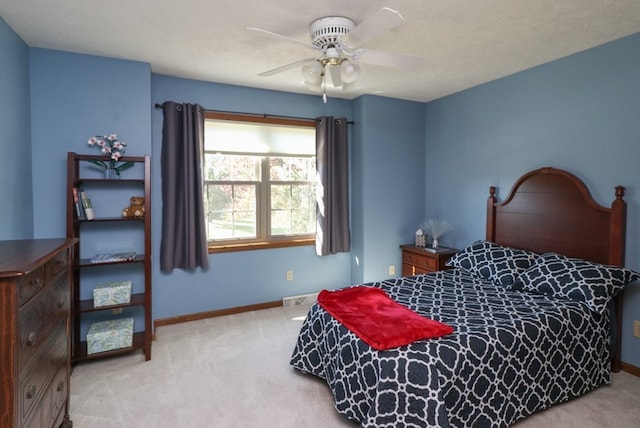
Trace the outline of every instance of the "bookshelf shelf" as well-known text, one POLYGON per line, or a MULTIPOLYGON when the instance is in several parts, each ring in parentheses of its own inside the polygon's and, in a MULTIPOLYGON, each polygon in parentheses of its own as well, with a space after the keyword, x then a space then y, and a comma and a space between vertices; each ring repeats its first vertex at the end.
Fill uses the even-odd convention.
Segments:
POLYGON ((85 268, 92 267, 98 267, 103 266, 120 264, 139 263, 144 263, 146 260, 146 256, 142 254, 137 254, 134 259, 130 260, 123 260, 104 262, 97 263, 93 263, 91 258, 77 259, 77 266, 85 268))
MULTIPOLYGON (((106 156, 81 155, 69 151, 67 161, 67 237, 78 239, 72 250, 72 291, 71 362, 76 363, 143 350, 146 361, 151 359, 152 328, 151 305, 152 284, 151 277, 151 211, 150 156, 123 156, 118 162, 132 162, 138 166, 126 171, 119 179, 94 178, 97 172, 90 164, 91 160, 109 161, 106 156), (131 347, 88 355, 87 350, 86 334, 82 333, 93 319, 122 318, 121 311, 136 319, 134 326, 133 343, 131 347), (96 216, 92 219, 86 218, 82 202, 79 207, 75 198, 84 189, 89 196, 108 191, 108 198, 123 198, 128 201, 132 191, 145 197, 145 215, 141 217, 120 217, 117 212, 95 210, 96 216), (95 263, 91 261, 100 251, 93 255, 88 253, 96 241, 103 241, 118 233, 127 233, 131 230, 141 237, 143 250, 138 252, 133 259, 95 263), (115 279, 115 275, 131 275, 142 280, 134 282, 130 303, 95 308, 93 299, 81 298, 90 294, 97 281, 106 282, 115 279), (137 168, 137 176, 132 172, 137 168), (140 326, 139 319, 143 320, 140 326)), ((96 208, 95 199, 91 208, 96 208)))
POLYGON ((74 221, 81 223, 89 223, 112 222, 121 222, 140 221, 144 221, 144 217, 103 217, 101 218, 96 218, 92 220, 82 219, 75 219, 74 221))
POLYGON ((78 310, 77 314, 88 312, 95 312, 135 306, 145 306, 145 293, 136 293, 131 295, 131 299, 129 303, 124 304, 112 305, 108 306, 94 307, 94 303, 93 299, 79 301, 77 309, 78 310))
POLYGON ((77 344, 77 348, 72 361, 76 362, 88 360, 92 360, 119 355, 124 353, 128 353, 139 350, 145 350, 147 346, 144 332, 137 332, 133 334, 133 342, 131 347, 125 348, 93 354, 87 354, 87 341, 82 341, 77 344))

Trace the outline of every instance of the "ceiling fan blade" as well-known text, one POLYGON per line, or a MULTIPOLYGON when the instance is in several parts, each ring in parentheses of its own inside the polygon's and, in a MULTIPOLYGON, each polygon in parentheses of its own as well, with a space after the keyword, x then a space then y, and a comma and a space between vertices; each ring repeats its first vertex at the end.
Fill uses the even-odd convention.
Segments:
POLYGON ((354 28, 342 38, 343 42, 348 46, 353 47, 357 47, 361 46, 385 32, 395 28, 402 24, 404 20, 401 14, 397 11, 387 7, 383 7, 354 28))
POLYGON ((374 50, 365 49, 357 55, 357 61, 362 63, 386 67, 390 68, 405 69, 409 70, 418 68, 423 64, 424 60, 423 58, 415 56, 374 50))
POLYGON ((339 66, 333 65, 328 67, 331 75, 331 79, 334 87, 339 87, 343 85, 343 83, 341 77, 341 71, 339 66))
POLYGON ((286 36, 258 28, 252 27, 247 27, 247 30, 256 32, 269 37, 277 39, 291 42, 316 50, 320 49, 310 43, 306 42, 286 36))
POLYGON ((274 75, 305 64, 315 60, 318 58, 312 57, 311 58, 307 58, 275 68, 258 74, 258 76, 262 77, 266 77, 274 75))

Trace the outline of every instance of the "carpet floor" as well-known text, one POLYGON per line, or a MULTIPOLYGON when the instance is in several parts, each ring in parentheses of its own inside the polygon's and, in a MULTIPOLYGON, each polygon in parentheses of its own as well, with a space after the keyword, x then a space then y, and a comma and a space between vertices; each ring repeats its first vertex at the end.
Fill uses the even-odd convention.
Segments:
MULTIPOLYGON (((70 414, 75 428, 227 428, 259 428, 280 427, 325 428, 359 426, 340 415, 334 410, 331 392, 323 380, 297 372, 288 364, 299 329, 308 309, 303 305, 237 314, 161 327, 156 332, 151 361, 145 362, 141 353, 83 363, 76 366, 71 377, 71 393, 70 414)), ((513 426, 520 428, 549 427, 576 428, 598 428, 602 427, 635 428, 640 420, 640 378, 625 372, 613 374, 612 384, 599 388, 583 397, 538 413, 513 426)))

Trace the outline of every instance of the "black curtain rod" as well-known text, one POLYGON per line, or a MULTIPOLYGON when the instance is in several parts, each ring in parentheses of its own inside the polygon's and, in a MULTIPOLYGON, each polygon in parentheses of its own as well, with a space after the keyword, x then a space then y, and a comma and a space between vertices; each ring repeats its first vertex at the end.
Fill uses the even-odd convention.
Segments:
MULTIPOLYGON (((265 114, 248 113, 240 112, 227 111, 213 110, 207 110, 207 111, 225 114, 233 114, 249 116, 253 116, 267 118, 289 119, 298 120, 316 120, 315 118, 295 117, 275 115, 265 114)), ((156 103, 155 106, 156 109, 163 109, 163 104, 156 103)), ((354 124, 354 121, 347 121, 348 124, 354 124)))

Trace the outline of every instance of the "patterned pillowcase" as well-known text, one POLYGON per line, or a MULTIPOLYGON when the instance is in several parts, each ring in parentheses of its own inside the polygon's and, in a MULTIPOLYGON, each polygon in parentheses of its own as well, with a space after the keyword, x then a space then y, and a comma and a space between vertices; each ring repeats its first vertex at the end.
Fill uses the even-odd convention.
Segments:
POLYGON ((537 260, 538 255, 529 251, 500 246, 492 242, 484 240, 480 240, 473 243, 453 256, 447 263, 448 266, 458 267, 483 278, 491 280, 495 285, 511 286, 519 275, 530 267, 537 260))
POLYGON ((553 253, 544 253, 533 266, 519 276, 514 287, 520 289, 559 298, 568 299, 583 302, 593 311, 600 314, 605 312, 611 299, 627 284, 640 279, 640 275, 622 267, 598 264, 553 253))

